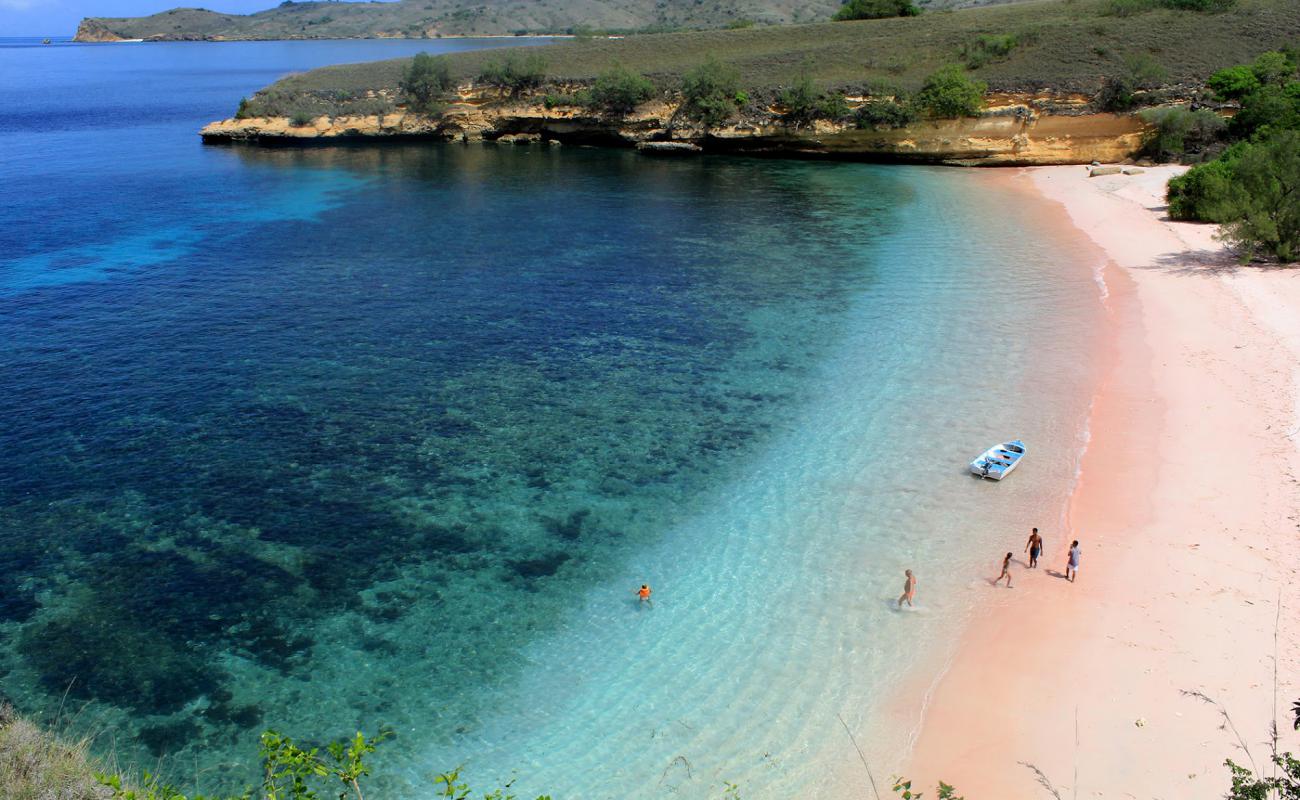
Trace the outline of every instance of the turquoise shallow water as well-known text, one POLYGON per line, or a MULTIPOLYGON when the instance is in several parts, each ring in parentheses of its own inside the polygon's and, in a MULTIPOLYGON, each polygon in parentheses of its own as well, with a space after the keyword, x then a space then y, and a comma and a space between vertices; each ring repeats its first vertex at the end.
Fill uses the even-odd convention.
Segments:
POLYGON ((1057 522, 1080 444, 1091 383, 1091 333, 1100 315, 1091 275, 1076 253, 1038 241, 1039 214, 1006 185, 969 172, 715 158, 669 162, 604 150, 429 146, 265 151, 201 147, 192 133, 278 69, 350 58, 349 43, 285 43, 267 47, 0 49, 6 70, 27 69, 0 122, 0 212, 0 447, 0 674, 4 693, 30 714, 53 715, 65 692, 83 728, 111 727, 120 757, 164 762, 205 788, 235 785, 252 775, 253 737, 266 725, 321 739, 392 725, 381 785, 396 796, 430 796, 429 773, 464 762, 471 777, 569 797, 716 797, 733 780, 747 797, 837 796, 845 744, 837 713, 883 754, 900 751, 906 733, 872 728, 877 706, 923 653, 940 653, 966 612, 966 588, 1010 529, 1057 522), (1015 435, 1032 443, 1032 460, 1005 485, 981 484, 962 474, 963 463, 994 440, 1015 435), (50 102, 92 67, 110 104, 50 102), (905 565, 922 575, 922 613, 890 612, 905 565), (656 605, 639 609, 632 589, 652 582, 656 605), (240 77, 228 53, 245 52, 259 67, 240 77))

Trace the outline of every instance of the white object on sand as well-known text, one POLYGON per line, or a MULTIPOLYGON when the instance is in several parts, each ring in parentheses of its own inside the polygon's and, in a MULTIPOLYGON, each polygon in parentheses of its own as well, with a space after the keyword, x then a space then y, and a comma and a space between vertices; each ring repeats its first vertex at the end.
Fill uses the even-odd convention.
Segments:
POLYGON ((1019 440, 1015 440, 993 446, 970 463, 970 472, 978 477, 999 480, 1012 472, 1018 465, 1026 450, 1024 443, 1019 440))

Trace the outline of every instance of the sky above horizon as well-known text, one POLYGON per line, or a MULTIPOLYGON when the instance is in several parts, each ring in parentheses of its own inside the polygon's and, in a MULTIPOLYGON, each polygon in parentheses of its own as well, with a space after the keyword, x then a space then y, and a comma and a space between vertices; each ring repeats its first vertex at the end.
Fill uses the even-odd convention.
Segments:
POLYGON ((266 9, 278 4, 280 0, 0 0, 0 37, 29 36, 73 36, 82 17, 102 17, 143 16, 178 7, 200 7, 226 13, 249 13, 266 9))

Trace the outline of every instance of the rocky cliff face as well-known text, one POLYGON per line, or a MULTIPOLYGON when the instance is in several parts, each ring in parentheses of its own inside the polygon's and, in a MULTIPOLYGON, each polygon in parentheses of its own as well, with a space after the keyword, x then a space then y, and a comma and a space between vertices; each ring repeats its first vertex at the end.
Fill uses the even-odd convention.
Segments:
POLYGON ((88 18, 81 20, 73 40, 77 42, 112 42, 123 41, 123 37, 114 33, 98 20, 88 18))
POLYGON ((675 104, 659 101, 648 103, 627 116, 603 116, 573 107, 546 108, 542 103, 527 101, 483 104, 464 98, 435 117, 401 111, 381 116, 321 117, 299 126, 286 118, 229 119, 207 125, 200 133, 208 143, 245 142, 264 144, 328 143, 349 140, 431 139, 512 143, 545 142, 599 144, 656 150, 657 143, 678 143, 695 147, 667 149, 672 152, 699 151, 989 166, 1067 164, 1125 160, 1141 149, 1148 127, 1138 116, 1083 112, 1081 98, 1003 95, 993 98, 988 111, 976 118, 921 121, 898 129, 859 129, 850 125, 820 121, 808 127, 793 128, 782 123, 779 117, 745 120, 721 128, 705 129, 685 126, 674 120, 675 104))

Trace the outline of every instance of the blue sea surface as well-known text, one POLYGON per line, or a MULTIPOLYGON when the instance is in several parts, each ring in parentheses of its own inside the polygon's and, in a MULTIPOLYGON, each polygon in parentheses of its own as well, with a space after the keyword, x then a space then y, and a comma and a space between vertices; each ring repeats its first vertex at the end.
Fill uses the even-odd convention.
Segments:
POLYGON ((835 796, 836 788, 812 789, 843 734, 834 714, 869 732, 874 704, 903 673, 891 649, 943 641, 964 615, 970 574, 1027 503, 1053 524, 1074 471, 1091 389, 1091 337, 1101 309, 1088 267, 1068 245, 1040 242, 1041 213, 1005 184, 947 170, 721 158, 658 160, 616 150, 436 144, 275 149, 201 146, 196 131, 281 74, 322 64, 515 43, 508 40, 50 45, 0 39, 0 630, 0 690, 23 711, 51 721, 61 711, 127 763, 162 763, 204 791, 254 781, 256 733, 269 726, 317 742, 390 726, 379 783, 395 796, 432 796, 429 774, 465 762, 469 776, 563 797, 714 797, 737 781, 746 797, 835 796), (1033 457, 1004 487, 970 481, 963 462, 998 439, 1030 440, 1033 457), (905 565, 917 567, 937 613, 901 620, 887 609, 905 565), (631 592, 653 582, 656 605, 642 609, 631 592))

